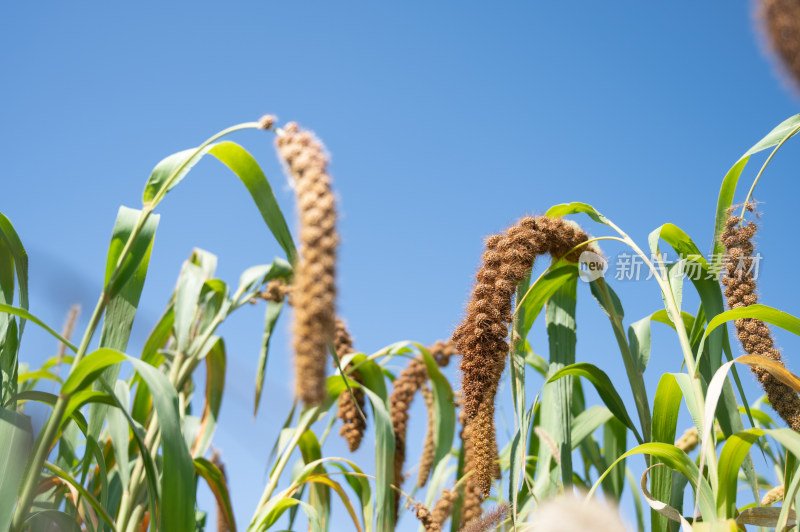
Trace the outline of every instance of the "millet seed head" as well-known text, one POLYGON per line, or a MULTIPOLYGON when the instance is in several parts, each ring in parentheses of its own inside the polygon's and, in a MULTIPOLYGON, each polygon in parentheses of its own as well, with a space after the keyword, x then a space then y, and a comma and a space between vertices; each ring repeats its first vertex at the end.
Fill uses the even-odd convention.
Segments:
MULTIPOLYGON (((726 287, 724 291, 730 309, 746 307, 757 303, 755 276, 752 255, 754 248, 751 241, 755 235, 757 227, 753 222, 742 223, 741 218, 732 214, 726 222, 726 228, 720 236, 721 241, 726 247, 726 258, 722 284, 726 287)), ((766 393, 771 406, 793 430, 800 432, 800 399, 794 391, 763 368, 752 368, 752 371, 766 393)), ((774 342, 768 325, 761 320, 746 318, 734 321, 737 332, 737 337, 748 354, 769 358, 783 365, 780 352, 774 349, 774 342)), ((747 204, 746 210, 753 212, 753 204, 747 204)))
POLYGON ((295 309, 294 344, 296 359, 296 392, 308 406, 320 404, 326 398, 327 344, 333 339, 336 291, 335 281, 337 243, 335 202, 331 186, 331 180, 327 172, 327 161, 322 144, 309 133, 301 130, 295 123, 288 123, 276 140, 277 149, 295 185, 300 222, 300 237, 299 256, 295 270, 293 286, 293 301, 295 309))

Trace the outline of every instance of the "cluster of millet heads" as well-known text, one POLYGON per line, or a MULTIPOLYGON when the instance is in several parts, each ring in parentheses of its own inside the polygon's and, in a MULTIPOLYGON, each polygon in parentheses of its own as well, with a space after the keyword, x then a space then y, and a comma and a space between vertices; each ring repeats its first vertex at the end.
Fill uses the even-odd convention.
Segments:
MULTIPOLYGON (((428 379, 427 367, 422 358, 418 357, 413 359, 394 381, 392 391, 390 395, 390 413, 395 439, 394 472, 395 486, 401 487, 404 479, 403 470, 406 454, 406 443, 407 425, 409 418, 409 409, 417 391, 423 388, 428 379)), ((458 354, 453 343, 438 341, 427 349, 439 366, 446 366, 452 356, 458 354)), ((424 447, 420 478, 422 480, 422 471, 426 469, 429 473, 433 458, 433 432, 429 424, 429 428, 424 447)), ((395 512, 399 512, 400 492, 395 493, 395 512)), ((420 485, 425 485, 423 480, 420 485)))
POLYGON ((490 237, 486 241, 486 249, 464 320, 455 331, 453 338, 462 357, 461 363, 463 402, 472 450, 472 459, 468 465, 473 474, 470 480, 484 496, 488 496, 495 470, 496 442, 494 419, 494 405, 496 392, 509 350, 508 329, 512 319, 512 301, 517 285, 531 269, 537 256, 546 254, 576 262, 588 237, 577 225, 564 219, 542 216, 524 218, 504 232, 490 237))
POLYGON ((335 303, 336 297, 335 274, 337 244, 335 199, 331 187, 331 180, 327 172, 327 161, 322 144, 309 132, 300 130, 296 123, 289 123, 277 137, 276 144, 280 156, 285 162, 296 192, 300 222, 300 238, 299 257, 294 271, 293 293, 295 313, 294 330, 294 346, 296 357, 296 392, 306 405, 319 405, 326 397, 326 379, 328 342, 333 339, 335 324, 335 303))
MULTIPOLYGON (((757 303, 753 253, 754 249, 752 241, 757 229, 756 224, 752 222, 745 222, 729 210, 725 229, 719 238, 727 250, 722 282, 725 287, 724 293, 731 309, 749 306, 757 303)), ((800 399, 794 391, 763 368, 753 367, 752 371, 766 393, 771 406, 793 430, 800 432, 800 399)), ((783 365, 781 354, 774 346, 774 342, 768 325, 760 320, 752 318, 735 319, 737 335, 745 351, 751 355, 763 356, 783 365)), ((747 204, 746 209, 751 212, 755 209, 752 204, 747 204)))

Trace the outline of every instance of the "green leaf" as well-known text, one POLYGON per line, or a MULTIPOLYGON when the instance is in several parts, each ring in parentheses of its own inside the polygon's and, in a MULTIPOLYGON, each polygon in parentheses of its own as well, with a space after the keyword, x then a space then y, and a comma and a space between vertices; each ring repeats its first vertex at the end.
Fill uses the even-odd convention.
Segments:
MULTIPOLYGON (((562 285, 547 302, 545 314, 550 356, 550 374, 559 374, 561 369, 574 364, 577 339, 575 312, 577 300, 577 275, 569 282, 562 285)), ((547 383, 554 383, 552 387, 545 387, 543 403, 549 405, 542 413, 542 426, 556 441, 560 449, 561 462, 560 467, 564 487, 572 485, 571 436, 571 407, 573 391, 572 379, 568 377, 564 379, 549 379, 547 383)), ((540 446, 540 460, 542 460, 542 451, 548 446, 540 446)), ((543 461, 548 461, 550 457, 545 457, 543 461)), ((566 372, 563 376, 570 375, 566 372)))
POLYGON ((454 437, 456 419, 453 392, 447 379, 441 372, 436 362, 427 349, 420 344, 415 344, 419 349, 426 366, 434 400, 434 418, 436 422, 434 434, 435 449, 434 456, 434 469, 449 455, 454 437))
POLYGON ((629 344, 623 324, 623 312, 621 302, 615 292, 606 282, 604 278, 601 277, 591 283, 590 287, 593 295, 597 300, 603 310, 607 314, 617 341, 634 398, 640 423, 645 440, 649 440, 652 422, 647 393, 640 367, 642 362, 641 355, 634 352, 629 344))
POLYGON ((573 450, 577 449, 582 441, 588 437, 612 418, 614 417, 613 413, 607 408, 599 405, 595 405, 577 415, 573 418, 571 431, 572 433, 572 446, 573 450))
POLYGON ((140 263, 147 257, 148 261, 159 219, 158 215, 150 214, 147 218, 132 244, 130 250, 124 258, 121 255, 129 240, 143 213, 142 211, 121 206, 113 230, 107 258, 104 285, 105 296, 109 299, 113 298, 139 270, 140 263), (112 276, 117 272, 116 278, 112 276))
POLYGON ((92 380, 106 368, 111 365, 120 362, 125 359, 125 355, 115 350, 107 348, 101 348, 86 356, 74 367, 61 389, 61 394, 67 396, 80 390, 86 386, 92 384, 92 380))
POLYGON ((213 336, 216 340, 205 358, 206 371, 205 403, 197 439, 193 445, 192 456, 197 457, 202 456, 208 448, 216 426, 225 386, 226 364, 226 353, 223 339, 213 336))
POLYGON ((625 465, 624 458, 619 457, 625 452, 627 441, 627 433, 625 425, 615 418, 611 418, 604 427, 603 434, 603 455, 604 465, 608 467, 620 460, 620 466, 611 471, 606 477, 603 482, 604 493, 618 503, 625 487, 625 465))
POLYGON ((522 340, 526 338, 534 322, 552 295, 564 285, 577 279, 579 271, 577 265, 559 262, 555 263, 565 265, 557 267, 551 267, 546 273, 536 280, 530 288, 524 294, 517 304, 517 313, 523 313, 518 333, 522 340))
POLYGON ((179 183, 199 160, 212 148, 208 144, 200 147, 187 149, 170 155, 158 163, 151 173, 146 184, 143 195, 143 203, 147 206, 155 207, 165 194, 179 183))
POLYGON ((255 390, 255 398, 253 416, 257 414, 265 376, 268 358, 270 340, 283 306, 283 302, 268 301, 266 306, 264 331, 262 339, 257 368, 255 390))
POLYGON ((651 340, 650 317, 646 317, 632 324, 628 327, 628 338, 631 351, 639 373, 644 373, 649 362, 651 347, 651 340))
POLYGON ((199 304, 199 297, 205 281, 205 272, 198 266, 188 261, 184 263, 178 281, 175 298, 174 316, 174 333, 177 344, 177 351, 185 355, 188 350, 192 332, 196 320, 199 304))
POLYGON ((11 306, 0 303, 0 312, 3 312, 15 315, 32 322, 40 327, 50 334, 60 342, 67 346, 67 347, 74 352, 78 350, 75 346, 38 318, 26 310, 24 309, 11 306))
POLYGON ((576 376, 585 378, 592 383, 603 401, 616 418, 620 420, 627 427, 632 430, 637 440, 641 442, 642 438, 629 416, 622 400, 617 392, 615 387, 611 380, 602 370, 590 363, 575 363, 559 370, 548 379, 546 383, 550 383, 567 376, 576 376))
POLYGON ((263 172, 253 157, 243 148, 238 144, 228 141, 224 141, 212 146, 208 153, 217 158, 237 175, 250 193, 265 222, 286 254, 287 259, 293 264, 296 259, 296 251, 290 231, 272 190, 263 172))
MULTIPOLYGON (((25 249, 19 237, 9 219, 0 212, 0 237, 4 242, 5 245, 3 249, 6 253, 10 253, 17 278, 19 290, 19 306, 24 310, 28 310, 29 306, 28 283, 28 257, 25 249)), ((3 298, 2 302, 9 305, 13 305, 13 292, 8 300, 7 288, 3 288, 3 298)), ((20 320, 18 333, 20 338, 24 329, 24 320, 20 320)))
MULTIPOLYGON (((670 374, 664 374, 659 381, 653 405, 653 421, 652 438, 654 442, 670 444, 675 441, 677 425, 683 394, 674 375, 670 374)), ((670 503, 672 484, 672 472, 662 467, 652 469, 651 480, 651 493, 653 498, 666 504, 670 503)), ((667 530, 667 519, 654 510, 651 513, 651 530, 667 530)), ((649 465, 654 466, 660 462, 657 458, 651 457, 649 465)))
POLYGON ((130 401, 130 391, 125 381, 116 381, 115 390, 114 390, 118 404, 122 405, 122 409, 118 408, 107 409, 107 414, 108 426, 114 452, 118 466, 118 473, 124 486, 128 486, 130 477, 129 466, 129 446, 130 440, 128 424, 124 414, 120 410, 128 410, 130 401))
MULTIPOLYGON (((520 475, 525 465, 525 453, 527 445, 526 439, 529 431, 529 425, 526 421, 525 362, 525 357, 528 351, 525 338, 529 329, 524 330, 524 324, 528 316, 528 312, 524 304, 520 307, 519 303, 524 301, 530 285, 531 274, 529 273, 517 284, 515 300, 519 308, 515 313, 512 326, 512 338, 510 356, 510 375, 512 383, 512 393, 515 415, 515 433, 511 442, 509 470, 509 492, 508 499, 511 503, 511 511, 512 525, 516 527, 517 517, 517 506, 520 481, 520 475)), ((546 363, 542 360, 545 373, 549 369, 546 363)))
MULTIPOLYGON (((312 483, 309 496, 309 502, 318 512, 324 531, 329 528, 330 515, 331 511, 330 492, 330 487, 320 483, 312 483)), ((304 463, 307 467, 311 464, 321 462, 322 455, 319 442, 314 432, 309 429, 303 432, 298 444, 304 463)), ((326 475, 325 467, 320 463, 309 472, 316 475, 326 475)))
POLYGON ((225 518, 230 526, 230 532, 236 532, 236 527, 227 481, 223 473, 216 465, 202 457, 198 457, 194 459, 194 466, 196 471, 206 482, 214 495, 218 505, 225 513, 225 518))
POLYGON ((162 507, 165 511, 160 512, 159 530, 190 530, 194 528, 195 483, 193 462, 185 443, 181 430, 177 393, 165 375, 155 368, 137 359, 129 357, 128 358, 149 388, 152 396, 161 429, 163 462, 162 489, 162 507))
MULTIPOLYGON (((138 263, 132 274, 111 297, 107 304, 102 326, 99 347, 125 352, 127 347, 147 273, 156 228, 159 220, 158 216, 150 216, 147 221, 144 228, 131 252, 138 255, 138 263)), ((106 283, 119 260, 122 249, 131 235, 141 213, 137 210, 121 207, 113 230, 106 263, 106 283)), ((106 405, 97 403, 89 408, 89 436, 96 439, 99 435, 108 410, 106 405)), ((108 383, 113 383, 117 380, 120 364, 116 363, 106 368, 101 377, 108 383)), ((84 476, 88 471, 88 462, 84 461, 84 476)), ((101 390, 99 383, 94 383, 94 390, 101 390)))
POLYGON ((553 218, 562 217, 569 214, 581 213, 585 213, 593 220, 598 223, 607 224, 608 220, 593 207, 589 204, 578 202, 571 202, 573 203, 555 205, 546 212, 546 216, 553 218))
POLYGON ((90 493, 68 473, 54 464, 47 462, 44 466, 58 477, 65 481, 77 491, 81 496, 83 500, 88 501, 93 510, 110 526, 112 531, 117 531, 114 525, 114 521, 97 499, 90 493))
POLYGON ((800 319, 792 315, 769 306, 758 304, 747 306, 729 310, 717 315, 711 320, 706 328, 705 337, 709 336, 710 332, 727 321, 746 318, 754 318, 784 329, 796 335, 800 335, 800 319))
MULTIPOLYGON (((23 310, 28 310, 28 263, 27 254, 12 224, 5 216, 0 213, 0 303, 10 306, 14 305, 15 274, 19 287, 19 305, 23 310)), ((20 319, 18 329, 15 320, 9 316, 0 315, 0 403, 5 401, 7 397, 17 393, 18 354, 21 338, 25 323, 25 319, 20 319)))
POLYGON ((684 452, 673 445, 664 443, 644 443, 621 455, 598 479, 589 492, 588 496, 592 495, 605 478, 619 462, 630 456, 637 454, 644 454, 654 456, 659 459, 670 468, 678 472, 689 480, 695 490, 696 495, 699 502, 701 513, 705 520, 713 521, 717 518, 715 501, 713 493, 705 478, 700 473, 698 467, 692 459, 684 452))
POLYGON ((11 516, 16 503, 18 486, 21 480, 24 469, 33 444, 33 431, 29 417, 0 407, 0 530, 8 530, 11 522, 11 516))

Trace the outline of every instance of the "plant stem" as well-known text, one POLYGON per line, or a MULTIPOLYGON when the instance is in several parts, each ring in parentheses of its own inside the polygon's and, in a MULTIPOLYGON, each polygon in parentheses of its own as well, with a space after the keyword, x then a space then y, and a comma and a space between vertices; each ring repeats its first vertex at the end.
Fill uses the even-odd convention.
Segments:
POLYGON ((791 133, 781 140, 772 151, 762 166, 752 184, 745 199, 742 209, 740 217, 741 220, 740 225, 743 223, 747 205, 749 203, 755 188, 760 178, 773 157, 786 141, 800 131, 800 125, 799 125, 793 129, 791 133))

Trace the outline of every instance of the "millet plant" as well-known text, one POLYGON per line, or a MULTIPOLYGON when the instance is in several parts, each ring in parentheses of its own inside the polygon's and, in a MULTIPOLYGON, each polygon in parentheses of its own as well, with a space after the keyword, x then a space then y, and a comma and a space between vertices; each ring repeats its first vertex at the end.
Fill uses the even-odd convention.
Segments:
POLYGON ((28 267, 25 246, 9 219, 0 216, 0 531, 84 531, 311 530, 393 531, 400 520, 416 520, 424 531, 463 530, 626 531, 616 508, 626 489, 631 494, 637 530, 738 530, 794 527, 800 494, 800 379, 788 371, 770 333, 770 324, 800 335, 800 319, 757 302, 753 262, 753 189, 777 151, 800 130, 799 114, 783 122, 745 153, 726 174, 717 200, 711 258, 705 258, 690 236, 669 222, 649 233, 647 253, 610 219, 585 202, 554 205, 542 215, 511 220, 507 230, 488 237, 464 316, 452 317, 459 325, 430 346, 403 340, 371 353, 361 353, 336 305, 336 201, 325 148, 314 135, 291 122, 280 127, 272 116, 226 129, 194 148, 173 154, 157 164, 145 185, 140 209, 121 207, 112 231, 102 291, 77 344, 70 342, 77 312, 72 311, 61 334, 37 318, 28 305, 28 267), (162 202, 202 157, 216 157, 240 179, 285 256, 245 270, 235 288, 215 277, 216 256, 198 249, 185 261, 166 309, 139 352, 131 352, 127 343, 145 281, 162 202), (261 400, 270 338, 286 304, 294 308, 292 331, 297 398, 273 447, 268 478, 249 522, 236 522, 223 459, 211 446, 225 392, 226 347, 217 330, 235 311, 259 302, 266 307, 262 349, 256 361, 255 413, 261 400), (587 256, 600 257, 603 240, 621 242, 643 261, 663 295, 654 312, 626 326, 622 302, 601 274, 589 277, 588 290, 608 319, 628 381, 614 383, 597 363, 576 360, 576 303, 587 256), (299 225, 296 245, 267 179, 253 156, 227 136, 247 129, 271 134, 297 197, 299 225), (645 386, 652 322, 669 325, 677 336, 684 372, 662 374, 654 390, 645 386), (58 340, 62 350, 39 368, 29 368, 19 353, 25 325, 41 327, 58 340), (361 447, 366 430, 374 434, 374 463, 360 465, 347 458, 325 455, 325 443, 335 422, 351 452, 361 447), (741 204, 734 206, 736 186, 752 154, 773 148, 741 204), (502 391, 507 389, 514 412, 510 440, 497 439, 495 406, 502 391), (751 404, 746 400, 735 365, 749 365, 765 395, 751 404), (536 319, 545 321, 549 347, 548 361, 533 352, 527 338, 536 319), (216 498, 217 523, 209 523, 195 499, 200 482, 206 483, 216 498), (420 457, 408 456, 408 425, 413 422, 426 429, 420 457), (44 426, 35 435, 25 404, 39 402, 49 409, 44 426), (682 308, 683 293, 694 288, 701 302, 693 314, 682 308), (685 406, 694 424, 678 436, 678 415, 685 406), (410 407, 415 399, 425 404, 426 419, 411 418, 410 407), (683 258, 668 265, 660 248, 669 246, 683 258), (541 385, 534 399, 525 392, 532 378, 541 385), (683 273, 691 268, 702 273, 685 286, 683 273), (587 385, 597 390, 598 404, 588 404, 587 385), (586 227, 564 217, 583 214, 586 227), (731 341, 726 324, 731 320, 737 333, 731 341), (633 396, 632 415, 621 396, 633 396), (745 355, 734 356, 737 341, 745 355), (204 365, 204 382, 195 374, 204 365), (192 401, 204 406, 193 414, 192 401))

